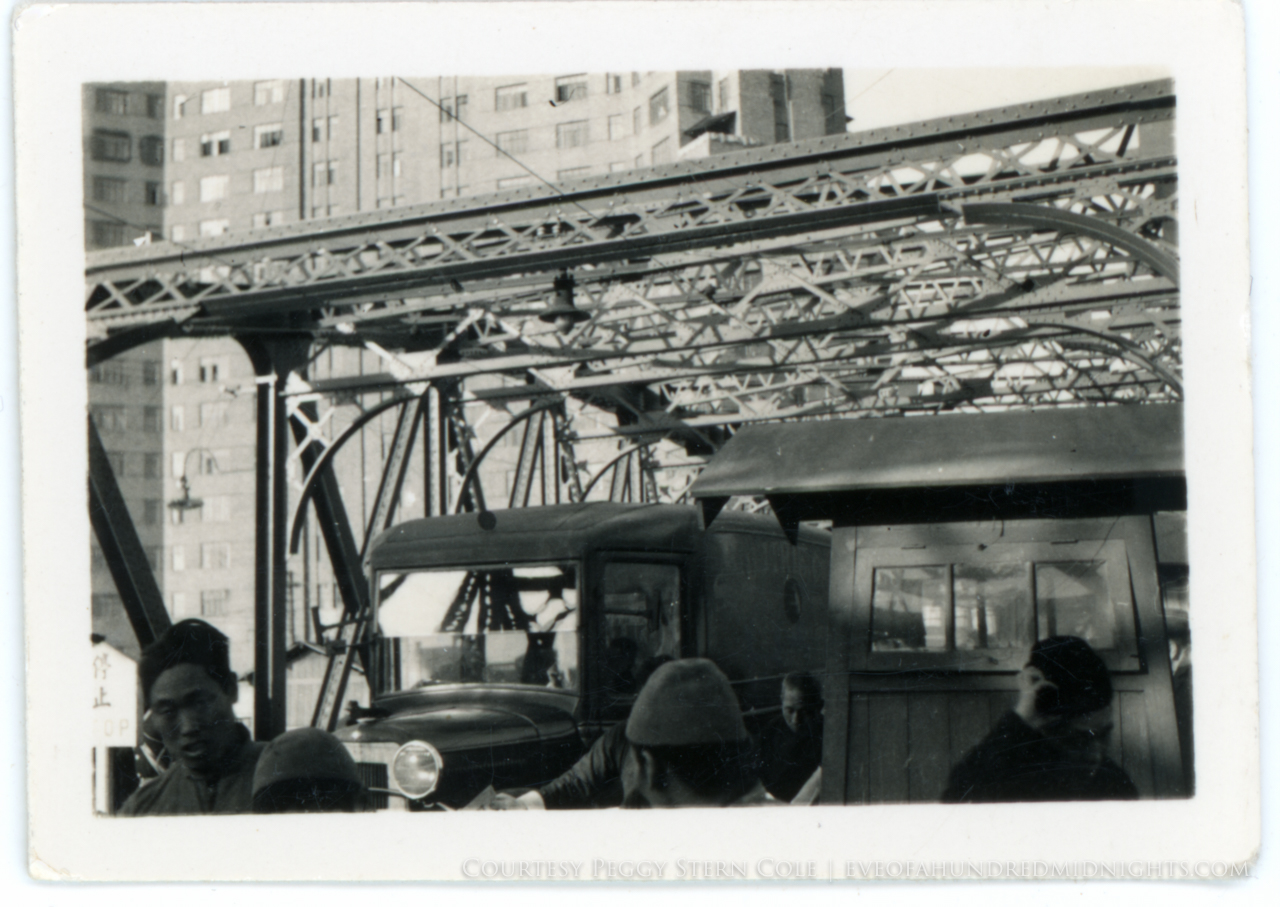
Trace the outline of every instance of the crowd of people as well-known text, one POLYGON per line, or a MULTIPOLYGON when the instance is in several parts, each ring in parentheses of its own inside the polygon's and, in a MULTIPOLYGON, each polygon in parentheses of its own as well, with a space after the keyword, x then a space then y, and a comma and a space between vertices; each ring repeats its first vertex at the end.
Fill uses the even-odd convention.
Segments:
MULTIPOLYGON (((497 793, 489 807, 507 809, 725 807, 820 803, 823 738, 822 684, 811 674, 787 674, 780 688, 780 715, 753 737, 728 677, 709 659, 655 660, 635 682, 639 691, 628 718, 606 731, 568 772, 538 789, 497 793)), ((138 673, 147 712, 146 729, 157 736, 168 765, 127 799, 119 812, 128 816, 300 812, 361 811, 370 808, 370 797, 346 748, 330 734, 311 728, 286 732, 268 743, 255 742, 233 713, 238 690, 225 635, 194 618, 174 625, 143 653, 138 673)), ((1122 768, 1106 757, 1113 695, 1108 668, 1086 642, 1075 637, 1052 637, 1036 642, 1020 675, 1017 704, 953 767, 944 802, 1119 799, 1137 798, 1137 790, 1122 768)))

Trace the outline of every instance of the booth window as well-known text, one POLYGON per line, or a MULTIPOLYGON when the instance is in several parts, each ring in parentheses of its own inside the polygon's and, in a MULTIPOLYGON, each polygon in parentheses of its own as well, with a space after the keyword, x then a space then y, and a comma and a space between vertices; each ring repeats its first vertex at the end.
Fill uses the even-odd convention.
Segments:
POLYGON ((1019 668, 1034 640, 1057 634, 1084 638, 1116 670, 1138 669, 1133 599, 1124 540, 1099 538, 1041 542, 958 545, 920 545, 912 547, 859 549, 855 581, 858 599, 869 603, 869 666, 873 668, 938 668, 972 670, 1006 670, 1019 668))

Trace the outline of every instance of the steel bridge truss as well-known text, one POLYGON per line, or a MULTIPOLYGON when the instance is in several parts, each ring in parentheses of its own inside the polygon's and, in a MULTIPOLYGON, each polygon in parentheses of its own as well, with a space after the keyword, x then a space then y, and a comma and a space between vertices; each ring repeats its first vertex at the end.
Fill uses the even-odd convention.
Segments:
MULTIPOLYGON (((523 434, 510 506, 598 497, 640 500, 676 499, 702 460, 736 427, 752 421, 1166 401, 1182 396, 1173 98, 1170 83, 1149 83, 872 132, 752 150, 561 185, 303 224, 237 237, 90 254, 86 271, 90 363, 157 336, 233 334, 269 353, 254 358, 260 373, 260 435, 295 439, 292 455, 281 440, 260 443, 261 456, 298 457, 306 475, 298 511, 312 503, 323 526, 349 618, 333 636, 338 696, 363 637, 368 593, 357 589, 369 538, 393 521, 410 451, 422 433, 429 514, 486 509, 478 469, 490 446, 475 452, 466 414, 478 405, 516 406, 519 415, 504 430, 523 434), (330 466, 337 449, 374 415, 399 407, 397 428, 362 545, 356 546, 330 466), (306 353, 329 344, 366 346, 383 357, 385 372, 342 380, 306 380, 306 353), (369 408, 339 437, 324 429, 336 408, 390 392, 393 399, 369 408), (573 445, 600 438, 617 438, 617 456, 586 471, 573 445), (555 281, 574 284, 573 316, 554 323, 555 281), (613 414, 604 424, 578 418, 588 411, 613 414)), ((299 518, 259 514, 260 556, 283 564, 286 523, 299 518)), ((259 502, 279 501, 283 471, 259 464, 259 502)), ((315 723, 332 726, 337 700, 327 680, 315 723)), ((271 627, 272 591, 262 588, 259 630, 271 627)), ((260 720, 259 737, 278 731, 279 716, 260 720)))

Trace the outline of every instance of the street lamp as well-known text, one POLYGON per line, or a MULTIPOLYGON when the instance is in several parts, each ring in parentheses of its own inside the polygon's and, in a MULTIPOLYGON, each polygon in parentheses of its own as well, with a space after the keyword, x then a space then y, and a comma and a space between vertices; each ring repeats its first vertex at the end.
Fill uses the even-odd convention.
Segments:
POLYGON ((214 471, 217 471, 217 463, 216 456, 211 450, 197 447, 187 452, 182 462, 182 473, 179 480, 182 491, 182 496, 168 501, 167 506, 171 509, 180 512, 202 509, 204 503, 202 499, 192 497, 189 482, 187 476, 187 463, 192 453, 207 453, 213 465, 214 471))
POLYGON ((573 301, 575 284, 573 277, 565 270, 553 282, 554 299, 538 317, 541 321, 554 324, 558 333, 567 334, 575 324, 591 317, 588 313, 576 308, 573 301))

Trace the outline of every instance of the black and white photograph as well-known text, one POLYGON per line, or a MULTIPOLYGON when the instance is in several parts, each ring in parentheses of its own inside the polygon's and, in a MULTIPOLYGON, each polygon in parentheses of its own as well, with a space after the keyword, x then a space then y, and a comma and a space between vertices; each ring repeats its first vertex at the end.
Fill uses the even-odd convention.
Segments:
MULTIPOLYGON (((1243 148, 1243 134, 1205 136, 1205 81, 1183 54, 1108 62, 873 60, 847 48, 773 54, 758 29, 748 54, 681 38, 679 54, 662 51, 663 30, 708 19, 685 4, 672 8, 618 55, 486 51, 481 67, 432 31, 433 55, 291 53, 248 68, 240 57, 81 68, 60 95, 76 145, 60 155, 62 251, 56 311, 63 385, 77 385, 58 422, 74 516, 57 537, 77 599, 33 621, 41 585, 27 583, 28 649, 56 644, 74 734, 49 729, 85 776, 44 799, 32 748, 30 809, 72 815, 88 841, 163 841, 159 854, 245 815, 257 831, 302 812, 337 836, 454 838, 447 860, 377 871, 167 861, 142 868, 88 856, 67 878, 446 878, 462 880, 846 880, 891 877, 821 825, 874 838, 873 814, 905 862, 912 829, 966 826, 965 848, 936 847, 926 878, 1022 876, 1006 859, 1060 859, 1052 879, 1086 878, 1118 849, 974 850, 973 828, 1006 813, 1124 824, 1168 814, 1142 859, 1185 862, 1159 878, 1245 874, 1256 839, 1257 742, 1230 757, 1223 684, 1255 684, 1254 643, 1249 385, 1219 403, 1214 387, 1237 380, 1231 343, 1183 327, 1247 313, 1247 248, 1218 252, 1245 222, 1235 195, 1214 206, 1203 145, 1243 148), (633 834, 673 807, 672 826, 704 848, 647 853, 551 847, 552 829, 633 834), (826 851, 734 851, 711 830, 803 827, 826 851), (1195 827, 1211 811, 1235 809, 1235 829, 1207 850, 1195 827), (1206 481, 1206 453, 1228 469, 1206 481)), ((513 36, 537 4, 456 4, 511 9, 513 36)), ((42 532, 27 485, 26 539, 42 532)), ((244 6, 220 11, 229 27, 254 20, 244 6)), ((26 328, 46 279, 21 300, 26 328)), ((19 182, 19 219, 40 194, 19 182)), ((418 8, 416 21, 477 11, 418 8)), ((24 465, 41 456, 24 421, 24 465)), ((24 420, 32 365, 23 336, 24 420)), ((1233 112, 1243 85, 1223 79, 1233 112)))

